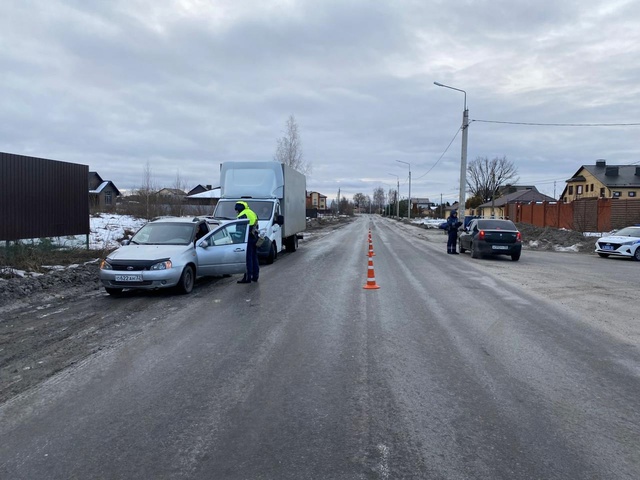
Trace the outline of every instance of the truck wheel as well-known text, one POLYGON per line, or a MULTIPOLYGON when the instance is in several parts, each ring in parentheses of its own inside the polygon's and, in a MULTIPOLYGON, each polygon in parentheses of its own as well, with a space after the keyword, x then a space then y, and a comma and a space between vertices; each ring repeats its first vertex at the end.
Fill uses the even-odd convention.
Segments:
POLYGON ((123 290, 122 288, 117 288, 105 287, 106 292, 110 295, 113 296, 117 296, 121 294, 123 290))
POLYGON ((275 241, 271 243, 270 251, 267 257, 266 258, 266 264, 273 264, 273 263, 277 257, 277 247, 275 241))
POLYGON ((194 285, 195 277, 193 267, 187 265, 183 271, 177 286, 180 293, 189 294, 192 290, 194 285))
POLYGON ((297 234, 289 237, 286 240, 286 248, 287 252, 295 252, 297 248, 298 244, 297 234))

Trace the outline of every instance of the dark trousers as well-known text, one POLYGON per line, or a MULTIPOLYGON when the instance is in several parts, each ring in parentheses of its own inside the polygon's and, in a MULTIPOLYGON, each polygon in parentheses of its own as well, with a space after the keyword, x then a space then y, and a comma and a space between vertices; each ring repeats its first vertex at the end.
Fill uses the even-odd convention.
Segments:
POLYGON ((448 234, 447 249, 447 253, 455 253, 456 251, 457 235, 457 231, 449 231, 448 234))
POLYGON ((250 234, 248 240, 246 260, 246 270, 247 268, 246 278, 249 280, 258 280, 259 274, 259 264, 257 252, 257 244, 256 246, 257 239, 254 235, 250 234))

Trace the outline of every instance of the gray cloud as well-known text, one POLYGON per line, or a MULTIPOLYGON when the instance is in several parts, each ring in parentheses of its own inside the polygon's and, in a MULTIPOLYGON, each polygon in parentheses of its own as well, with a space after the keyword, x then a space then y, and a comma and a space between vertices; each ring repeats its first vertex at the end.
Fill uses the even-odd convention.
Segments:
POLYGON ((126 190, 140 185, 147 161, 159 185, 172 185, 177 172, 189 185, 217 183, 220 162, 228 160, 271 160, 289 114, 296 115, 306 160, 314 166, 307 187, 334 198, 338 190, 350 197, 359 192, 371 195, 375 187, 394 188, 399 175, 402 195, 408 195, 408 169, 398 159, 412 164, 412 195, 456 201, 460 160, 460 136, 445 150, 462 122, 463 94, 434 86, 434 80, 466 90, 471 119, 468 157, 505 155, 516 163, 522 183, 533 184, 552 195, 554 182, 566 180, 582 165, 603 157, 614 163, 638 163, 638 127, 564 127, 493 124, 479 120, 550 123, 638 123, 633 107, 640 99, 640 14, 632 1, 532 2, 480 1, 386 1, 197 2, 128 1, 98 2, 36 0, 4 4, 0 18, 0 64, 2 68, 0 110, 5 120, 0 127, 3 151, 87 164, 126 190))

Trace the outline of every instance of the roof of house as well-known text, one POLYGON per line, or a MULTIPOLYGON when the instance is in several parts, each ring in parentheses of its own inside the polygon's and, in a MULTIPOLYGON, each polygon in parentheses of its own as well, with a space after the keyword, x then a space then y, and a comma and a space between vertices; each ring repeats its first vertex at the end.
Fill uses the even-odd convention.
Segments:
POLYGON ((556 202, 554 198, 539 192, 536 190, 528 189, 526 190, 520 190, 496 199, 492 203, 492 201, 487 202, 479 206, 478 208, 483 207, 493 207, 491 206, 500 207, 511 203, 524 202, 540 202, 544 201, 551 202, 556 202))
POLYGON ((583 165, 570 180, 566 182, 585 181, 584 177, 578 174, 584 169, 596 178, 601 183, 608 187, 640 187, 640 166, 636 165, 606 165, 605 162, 601 161, 594 165, 583 165), (617 168, 617 174, 615 173, 617 168))
POLYGON ((197 199, 213 198, 217 198, 219 199, 221 195, 221 187, 217 187, 200 193, 190 195, 186 198, 197 199))
POLYGON ((182 196, 187 195, 185 194, 187 193, 180 189, 174 188, 163 188, 158 191, 158 194, 165 195, 171 195, 182 196))
POLYGON ((117 196, 121 195, 120 191, 117 188, 113 182, 109 181, 104 181, 94 190, 89 190, 90 195, 91 194, 98 194, 102 192, 108 185, 111 185, 115 191, 115 192, 117 196))
POLYGON ((90 171, 89 173, 88 171, 88 177, 90 181, 92 177, 95 177, 100 180, 101 183, 103 181, 101 177, 98 173, 94 171, 90 171))

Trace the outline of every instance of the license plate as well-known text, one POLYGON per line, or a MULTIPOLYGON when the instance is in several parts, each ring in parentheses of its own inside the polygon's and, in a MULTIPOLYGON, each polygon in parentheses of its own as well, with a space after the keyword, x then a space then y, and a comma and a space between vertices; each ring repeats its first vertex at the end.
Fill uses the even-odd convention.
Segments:
POLYGON ((602 250, 614 250, 613 246, 609 245, 604 245, 602 248, 602 250))
POLYGON ((134 275, 131 274, 127 275, 115 275, 115 281, 120 282, 141 282, 142 280, 142 275, 134 275))
POLYGON ((492 249, 497 250, 506 250, 510 247, 506 246, 498 245, 494 245, 493 244, 492 249))

